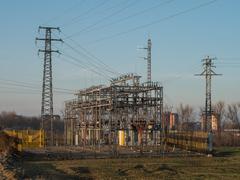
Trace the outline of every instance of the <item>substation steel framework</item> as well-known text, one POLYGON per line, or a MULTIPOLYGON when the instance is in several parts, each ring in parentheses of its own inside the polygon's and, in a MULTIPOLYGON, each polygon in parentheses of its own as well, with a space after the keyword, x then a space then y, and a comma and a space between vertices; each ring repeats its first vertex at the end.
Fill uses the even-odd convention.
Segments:
POLYGON ((95 145, 102 143, 116 145, 117 143, 117 132, 122 130, 129 131, 136 130, 139 132, 140 140, 139 144, 159 144, 160 137, 156 135, 160 133, 163 107, 163 88, 158 82, 148 82, 140 84, 140 76, 131 74, 128 74, 112 80, 109 86, 100 85, 81 90, 76 94, 77 98, 65 103, 65 127, 66 145, 76 145, 76 140, 78 145, 95 145), (152 134, 151 142, 146 138, 151 130, 152 134), (148 109, 151 109, 151 117, 148 113, 148 109), (75 139, 76 134, 80 138, 75 139))

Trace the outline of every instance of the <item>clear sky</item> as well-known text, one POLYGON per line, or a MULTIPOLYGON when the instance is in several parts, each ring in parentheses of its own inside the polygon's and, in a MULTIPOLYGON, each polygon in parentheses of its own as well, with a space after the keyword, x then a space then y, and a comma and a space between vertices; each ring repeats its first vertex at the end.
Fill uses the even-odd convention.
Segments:
MULTIPOLYGON (((204 106, 204 90, 205 80, 201 77, 195 77, 194 74, 202 72, 201 59, 207 55, 218 58, 215 71, 224 75, 213 79, 213 102, 223 100, 229 103, 239 101, 240 59, 240 32, 240 0, 219 0, 215 1, 207 0, 117 0, 26 0, 22 1, 14 0, 0 0, 0 20, 1 24, 0 33, 0 111, 15 111, 20 114, 29 115, 40 115, 42 74, 43 64, 42 56, 37 56, 37 49, 44 47, 40 42, 35 46, 35 37, 41 37, 45 34, 37 31, 39 25, 57 26, 61 28, 62 33, 53 33, 54 38, 60 37, 68 44, 54 43, 53 48, 61 50, 62 55, 53 55, 53 83, 54 87, 76 90, 96 84, 107 84, 109 77, 117 76, 117 73, 108 73, 113 67, 114 71, 122 73, 133 72, 142 75, 142 80, 146 81, 146 61, 140 58, 146 55, 146 51, 137 49, 146 45, 149 36, 152 40, 152 72, 153 80, 163 82, 165 103, 175 107, 180 103, 189 104, 195 107, 204 106), (99 63, 99 59, 111 68, 99 63), (92 54, 86 57, 87 52, 92 54), (75 62, 71 57, 80 62, 75 62)), ((64 109, 64 101, 72 99, 74 95, 63 93, 54 93, 54 112, 58 113, 64 109)))

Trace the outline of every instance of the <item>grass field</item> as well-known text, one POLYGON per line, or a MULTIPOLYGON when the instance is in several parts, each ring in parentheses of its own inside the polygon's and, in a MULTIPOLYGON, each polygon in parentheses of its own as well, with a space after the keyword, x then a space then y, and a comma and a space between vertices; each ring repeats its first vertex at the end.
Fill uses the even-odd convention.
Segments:
POLYGON ((75 160, 53 161, 26 161, 22 164, 24 171, 22 175, 23 178, 32 178, 55 179, 225 179, 232 179, 230 180, 240 179, 240 148, 220 148, 216 150, 216 157, 190 157, 184 156, 180 157, 150 158, 140 158, 118 159, 101 159, 75 160))

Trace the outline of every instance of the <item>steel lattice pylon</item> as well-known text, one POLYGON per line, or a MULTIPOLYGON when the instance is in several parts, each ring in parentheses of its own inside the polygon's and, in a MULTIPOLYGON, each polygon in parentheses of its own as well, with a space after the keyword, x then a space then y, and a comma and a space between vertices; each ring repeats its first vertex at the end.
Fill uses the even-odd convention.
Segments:
POLYGON ((201 76, 205 76, 206 81, 205 92, 206 99, 205 100, 205 105, 204 120, 203 122, 205 122, 204 125, 204 131, 211 132, 212 130, 212 111, 211 100, 212 102, 211 95, 211 82, 212 76, 215 76, 220 75, 222 74, 217 74, 211 69, 217 67, 215 66, 214 65, 213 60, 216 60, 213 58, 208 57, 202 60, 204 65, 203 66, 204 70, 201 74, 197 74, 195 75, 201 76))
POLYGON ((142 49, 147 50, 147 57, 143 57, 143 59, 147 61, 147 82, 150 83, 151 81, 151 53, 152 43, 150 37, 148 40, 147 47, 141 48, 138 49, 142 49))
POLYGON ((40 25, 39 30, 45 30, 45 38, 36 38, 36 40, 40 40, 45 42, 45 46, 44 50, 40 49, 39 48, 39 52, 43 52, 44 54, 44 65, 43 76, 42 95, 41 114, 42 121, 41 128, 47 131, 49 131, 49 126, 44 124, 46 123, 44 122, 49 122, 50 120, 51 141, 51 145, 53 145, 53 100, 52 81, 52 53, 54 52, 58 53, 60 52, 56 50, 52 50, 51 45, 52 45, 52 41, 63 41, 60 39, 52 39, 51 34, 52 34, 52 30, 56 30, 60 31, 60 29, 55 27, 41 27, 40 25))
POLYGON ((150 82, 151 82, 151 45, 152 47, 151 39, 148 39, 147 55, 147 81, 150 82))

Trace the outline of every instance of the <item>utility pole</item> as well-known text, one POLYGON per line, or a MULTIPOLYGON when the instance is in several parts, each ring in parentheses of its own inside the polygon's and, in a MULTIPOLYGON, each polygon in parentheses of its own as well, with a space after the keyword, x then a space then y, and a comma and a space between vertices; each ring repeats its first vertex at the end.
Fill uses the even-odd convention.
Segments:
POLYGON ((204 131, 209 132, 213 131, 212 130, 212 114, 211 97, 211 82, 212 76, 216 76, 221 75, 223 74, 216 74, 213 70, 212 68, 216 68, 216 66, 214 66, 214 62, 213 61, 217 59, 215 58, 210 58, 208 55, 207 58, 206 58, 202 60, 203 64, 203 72, 200 74, 196 74, 196 76, 205 76, 206 83, 205 88, 206 88, 205 91, 206 98, 205 101, 205 113, 203 119, 204 131))
POLYGON ((59 51, 57 50, 52 50, 52 42, 54 41, 58 41, 63 42, 62 39, 54 39, 50 36, 52 36, 52 30, 56 30, 60 32, 60 28, 56 27, 45 27, 39 26, 38 32, 39 31, 40 33, 40 30, 45 30, 45 38, 36 38, 36 41, 44 41, 45 43, 45 48, 43 49, 39 49, 38 52, 44 53, 44 63, 43 76, 42 93, 41 114, 41 120, 42 120, 41 124, 41 128, 49 131, 49 124, 48 124, 50 121, 50 137, 51 135, 50 142, 51 146, 53 146, 53 101, 52 80, 52 53, 59 53, 59 51))

